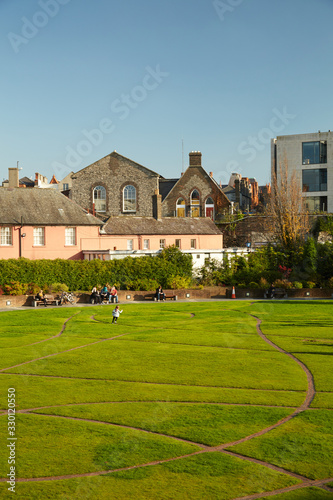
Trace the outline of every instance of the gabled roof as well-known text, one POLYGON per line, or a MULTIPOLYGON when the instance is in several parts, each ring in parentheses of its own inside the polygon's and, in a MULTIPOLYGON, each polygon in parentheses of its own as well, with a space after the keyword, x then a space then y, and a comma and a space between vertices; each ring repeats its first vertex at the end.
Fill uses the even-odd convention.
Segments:
POLYGON ((110 217, 103 229, 103 233, 110 235, 190 235, 194 234, 211 235, 221 235, 221 231, 217 227, 210 218, 199 218, 165 217, 159 220, 152 217, 118 216, 120 217, 110 217))
POLYGON ((126 157, 121 155, 115 151, 113 151, 113 152, 98 160, 78 171, 73 174, 73 179, 79 173, 90 167, 99 161, 100 161, 106 158, 111 157, 115 158, 121 161, 125 161, 129 163, 134 167, 139 169, 139 170, 143 171, 152 176, 154 176, 164 178, 157 173, 141 165, 126 157))
POLYGON ((166 179, 160 178, 159 181, 159 191, 162 196, 162 202, 164 199, 168 194, 174 186, 178 181, 180 179, 166 179))
MULTIPOLYGON (((216 188, 220 191, 222 196, 226 199, 226 201, 230 203, 219 184, 216 182, 214 178, 209 175, 201 165, 190 165, 179 179, 175 179, 165 180, 170 182, 170 184, 165 186, 170 188, 168 192, 167 193, 165 188, 165 193, 164 197, 162 194, 162 201, 168 196, 177 185, 179 181, 180 182, 183 181, 189 173, 190 172, 194 170, 201 170, 201 171, 207 179, 210 182, 215 185, 216 188)), ((161 181, 160 184, 161 186, 161 181)))
POLYGON ((0 187, 0 225, 14 225, 21 224, 21 219, 24 225, 69 225, 82 226, 86 225, 93 226, 101 226, 102 222, 91 214, 89 214, 74 202, 55 190, 34 188, 30 189, 14 188, 8 188, 0 187))

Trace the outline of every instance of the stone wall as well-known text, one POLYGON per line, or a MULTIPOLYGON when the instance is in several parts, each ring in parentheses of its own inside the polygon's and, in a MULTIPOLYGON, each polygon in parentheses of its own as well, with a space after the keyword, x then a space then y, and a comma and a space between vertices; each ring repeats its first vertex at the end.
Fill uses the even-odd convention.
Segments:
MULTIPOLYGON (((117 216, 123 214, 123 190, 126 185, 133 185, 136 189, 137 202, 136 205, 136 212, 132 215, 141 216, 153 216, 153 197, 158 186, 158 175, 142 166, 114 152, 76 173, 72 177, 72 184, 71 199, 84 208, 93 211, 93 189, 97 186, 103 186, 106 190, 106 212, 100 214, 104 216, 117 216)), ((126 211, 126 215, 132 214, 126 211)))

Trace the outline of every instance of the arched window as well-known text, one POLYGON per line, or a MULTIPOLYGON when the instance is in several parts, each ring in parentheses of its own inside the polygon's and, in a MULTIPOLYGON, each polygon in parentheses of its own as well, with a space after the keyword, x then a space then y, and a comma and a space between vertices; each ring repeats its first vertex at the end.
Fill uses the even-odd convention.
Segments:
POLYGON ((214 222, 214 203, 211 197, 208 197, 205 202, 205 216, 208 217, 210 217, 214 222))
POLYGON ((191 194, 191 217, 200 217, 200 196, 199 192, 195 189, 194 189, 191 194))
POLYGON ((105 212, 106 210, 106 189, 102 186, 96 186, 93 191, 93 200, 95 207, 95 211, 98 212, 105 212))
POLYGON ((136 210, 136 189, 135 187, 131 185, 126 185, 123 191, 123 211, 126 212, 135 212, 136 210))
POLYGON ((177 217, 185 217, 185 201, 183 198, 179 198, 176 203, 176 213, 177 217))

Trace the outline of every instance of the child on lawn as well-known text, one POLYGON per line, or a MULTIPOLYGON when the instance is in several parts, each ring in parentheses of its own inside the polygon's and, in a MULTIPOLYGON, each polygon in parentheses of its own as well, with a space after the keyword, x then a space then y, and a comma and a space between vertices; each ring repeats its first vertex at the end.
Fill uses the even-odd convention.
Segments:
POLYGON ((117 319, 119 318, 120 314, 121 313, 124 311, 120 310, 119 311, 119 306, 117 305, 115 309, 112 312, 113 317, 112 324, 114 323, 117 324, 117 319))

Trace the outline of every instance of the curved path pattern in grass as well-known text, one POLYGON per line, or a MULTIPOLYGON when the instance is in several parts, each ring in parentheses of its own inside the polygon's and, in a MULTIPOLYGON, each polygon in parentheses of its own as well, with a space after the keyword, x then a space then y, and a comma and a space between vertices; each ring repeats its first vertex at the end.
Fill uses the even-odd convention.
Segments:
MULTIPOLYGON (((222 452, 223 454, 263 466, 275 471, 292 477, 300 481, 298 484, 266 492, 234 498, 234 500, 249 500, 268 497, 302 488, 319 487, 329 492, 333 490, 325 484, 333 482, 333 478, 329 478, 312 480, 306 477, 287 470, 270 463, 227 450, 228 448, 264 435, 272 430, 282 426, 301 413, 308 409, 315 395, 315 388, 313 376, 307 366, 292 354, 281 348, 266 337, 261 330, 261 318, 248 314, 256 320, 256 329, 259 336, 269 345, 281 353, 287 356, 300 366, 306 375, 307 379, 307 390, 304 402, 289 415, 275 423, 243 438, 215 446, 208 446, 167 434, 151 431, 137 427, 92 419, 42 413, 46 417, 60 418, 125 428, 156 435, 195 445, 202 449, 188 454, 162 460, 158 460, 122 468, 75 474, 28 478, 18 478, 16 482, 28 482, 51 481, 85 477, 92 477, 136 469, 185 459, 192 456, 216 452, 222 452)), ((130 334, 126 333, 103 339, 45 356, 26 361, 0 370, 0 372, 5 372, 30 363, 58 355, 104 342, 115 340, 130 334)), ((51 408, 67 406, 72 406, 73 404, 65 405, 50 405, 20 410, 16 413, 21 413, 39 415, 36 411, 51 408)), ((60 336, 64 332, 67 322, 71 320, 73 316, 65 321, 60 332, 56 335, 44 340, 29 345, 35 345, 60 336)), ((89 404, 108 404, 106 403, 85 403, 89 404)), ((192 313, 190 317, 194 318, 196 314, 192 313)), ((98 322, 93 315, 92 320, 98 322)), ((4 477, 0 482, 5 482, 4 477)))

